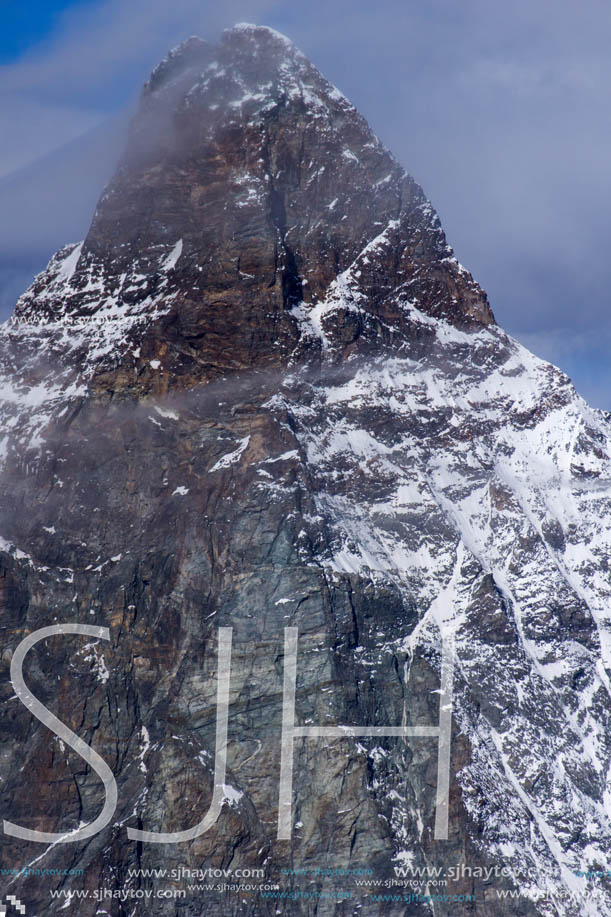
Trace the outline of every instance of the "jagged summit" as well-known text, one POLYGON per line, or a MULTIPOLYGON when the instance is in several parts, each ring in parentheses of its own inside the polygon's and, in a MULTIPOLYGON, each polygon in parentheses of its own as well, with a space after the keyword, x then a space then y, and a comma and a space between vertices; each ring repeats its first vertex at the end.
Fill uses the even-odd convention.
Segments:
POLYGON ((294 43, 288 36, 269 26, 264 26, 246 22, 241 22, 235 24, 232 28, 224 30, 223 34, 228 40, 232 37, 232 33, 236 33, 247 34, 254 39, 263 38, 274 41, 280 44, 286 49, 295 50, 302 56, 294 43))
POLYGON ((221 36, 221 42, 229 46, 234 46, 238 45, 243 48, 249 47, 248 53, 254 56, 265 56, 289 58, 311 67, 310 62, 289 37, 271 27, 242 22, 229 29, 224 30, 221 36))
POLYGON ((174 48, 153 72, 144 89, 144 102, 153 107, 155 117, 163 119, 164 109, 180 107, 186 98, 190 106, 198 97, 206 95, 208 119, 215 111, 214 122, 233 110, 247 106, 249 116, 269 110, 271 104, 300 98, 307 104, 319 110, 337 107, 337 103, 356 114, 355 109, 337 88, 327 81, 289 38, 270 28, 243 23, 223 32, 216 46, 194 35, 174 48))
POLYGON ((166 81, 186 72, 195 76, 199 68, 199 75, 203 76, 206 70, 229 62, 234 66, 239 58, 246 59, 262 68, 266 68, 269 73, 282 67, 286 72, 290 66, 310 70, 312 66, 304 55, 288 37, 269 27, 245 23, 238 23, 233 28, 222 31, 219 45, 214 45, 197 36, 192 36, 170 50, 167 56, 155 69, 145 87, 145 92, 153 92, 162 87, 166 81))
MULTIPOLYGON (((177 384, 194 374, 209 379, 236 368, 289 366, 296 361, 344 360, 354 355, 407 347, 415 335, 409 309, 416 301, 421 312, 464 328, 494 321, 484 293, 454 258, 436 214, 420 188, 386 150, 357 111, 284 36, 268 28, 240 24, 224 33, 216 46, 194 36, 173 50, 152 74, 131 127, 127 150, 112 181, 101 196, 88 236, 81 245, 58 254, 17 305, 12 324, 62 323, 78 327, 80 340, 89 336, 92 371, 117 371, 134 363, 133 350, 152 358, 163 340, 164 365, 177 384)), ((143 384, 149 385, 148 372, 138 372, 143 384)))

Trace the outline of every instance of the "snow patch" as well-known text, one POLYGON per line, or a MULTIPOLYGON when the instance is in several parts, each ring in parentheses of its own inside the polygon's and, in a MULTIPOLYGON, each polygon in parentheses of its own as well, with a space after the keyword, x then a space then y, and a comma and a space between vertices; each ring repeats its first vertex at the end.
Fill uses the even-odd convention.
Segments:
POLYGON ((178 261, 182 254, 183 248, 183 241, 181 237, 175 244, 171 251, 163 261, 161 265, 161 270, 165 272, 174 269, 178 261))
POLYGON ((250 434, 240 441, 238 447, 233 451, 224 455, 210 468, 210 472, 221 470, 237 463, 248 446, 250 441, 250 434))

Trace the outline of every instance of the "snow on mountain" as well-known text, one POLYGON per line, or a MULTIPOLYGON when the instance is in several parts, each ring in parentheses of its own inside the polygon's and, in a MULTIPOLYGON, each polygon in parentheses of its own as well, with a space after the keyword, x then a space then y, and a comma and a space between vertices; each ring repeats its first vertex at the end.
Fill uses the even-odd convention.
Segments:
MULTIPOLYGON (((63 665, 40 655, 41 673, 61 686, 64 718, 74 715, 114 763, 120 801, 113 832, 136 819, 151 830, 175 830, 207 804, 191 775, 211 786, 216 628, 233 626, 232 729, 228 750, 230 802, 216 828, 188 851, 164 848, 164 863, 228 861, 266 868, 272 878, 288 863, 309 868, 324 855, 336 868, 370 865, 393 877, 392 863, 506 868, 504 888, 520 888, 523 898, 498 900, 490 888, 465 881, 454 889, 477 894, 476 905, 386 903, 384 913, 611 915, 611 898, 578 899, 593 884, 578 872, 610 869, 610 644, 611 468, 609 415, 589 408, 558 369, 536 358, 496 326, 485 295, 453 253, 430 203, 349 103, 287 39, 272 30, 243 24, 225 33, 218 48, 193 37, 168 54, 147 83, 125 156, 99 204, 86 240, 63 248, 20 300, 0 334, 2 445, 2 570, 9 584, 1 610, 12 653, 17 636, 60 618, 110 626, 114 642, 89 672, 85 658, 63 665), (303 741, 295 752, 295 834, 289 850, 275 837, 283 632, 299 627, 298 721, 384 726, 434 724, 438 711, 441 634, 451 636, 455 651, 449 841, 433 838, 435 751, 420 737, 303 741), (74 708, 67 679, 78 675, 84 685, 74 708)), ((15 774, 45 753, 49 737, 39 728, 25 749, 7 718, 6 756, 0 766, 6 811, 23 822, 29 810, 15 774)), ((46 823, 79 824, 67 761, 41 763, 36 783, 46 823)), ((159 850, 127 851, 105 842, 76 850, 75 861, 115 887, 126 860, 155 865, 159 850)), ((228 898, 208 905, 208 913, 310 913, 303 899, 243 909, 228 898)), ((81 779, 84 811, 94 810, 100 790, 91 777, 81 779)), ((368 891, 357 913, 383 913, 368 891)), ((339 887, 331 875, 318 880, 318 892, 339 887)), ((155 914, 176 914, 175 903, 161 901, 155 914)), ((40 913, 51 913, 47 898, 33 896, 40 913)), ((347 914, 337 900, 319 913, 347 914)), ((60 863, 62 850, 48 848, 47 863, 60 863)))

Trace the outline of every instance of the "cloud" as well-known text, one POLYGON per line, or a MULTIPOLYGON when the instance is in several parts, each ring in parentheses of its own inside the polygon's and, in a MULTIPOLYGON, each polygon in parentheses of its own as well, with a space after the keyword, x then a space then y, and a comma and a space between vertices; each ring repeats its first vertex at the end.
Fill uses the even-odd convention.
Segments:
POLYGON ((71 7, 63 14, 53 35, 13 62, 0 66, 0 129, 3 139, 0 155, 0 177, 20 168, 69 142, 135 100, 142 84, 152 69, 171 47, 195 30, 215 37, 222 27, 232 23, 232 16, 246 9, 263 14, 272 4, 263 2, 247 3, 231 0, 224 4, 187 0, 129 0, 107 0, 101 3, 71 7))
POLYGON ((75 106, 45 104, 35 99, 27 100, 9 96, 0 103, 0 134, 3 138, 0 150, 0 178, 22 168, 84 133, 102 120, 101 114, 91 109, 85 109, 75 106))
MULTIPOLYGON (((4 92, 32 93, 50 98, 67 93, 73 97, 113 99, 127 72, 140 72, 143 78, 170 46, 182 40, 192 31, 215 34, 238 14, 246 9, 264 13, 274 4, 229 0, 225 3, 213 3, 200 0, 145 0, 107 0, 101 3, 73 7, 64 13, 58 29, 50 40, 34 48, 18 61, 0 68, 0 82, 4 92)), ((123 89, 124 98, 135 90, 133 85, 123 89)))

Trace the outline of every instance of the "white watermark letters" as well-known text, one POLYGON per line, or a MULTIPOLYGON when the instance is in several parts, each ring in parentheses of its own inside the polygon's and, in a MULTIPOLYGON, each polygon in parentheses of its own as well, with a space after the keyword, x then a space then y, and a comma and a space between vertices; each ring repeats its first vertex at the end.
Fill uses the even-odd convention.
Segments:
MULTIPOLYGON (((284 631, 284 675, 282 708, 281 753, 277 836, 279 840, 289 840, 292 833, 293 766, 295 740, 304 739, 367 737, 420 737, 437 739, 437 779, 434 838, 445 841, 448 836, 448 816, 454 655, 453 636, 441 633, 441 683, 439 693, 439 721, 437 725, 402 726, 359 726, 355 725, 305 726, 295 724, 298 630, 288 626, 284 631)), ((84 759, 98 775, 104 784, 105 800, 102 812, 94 821, 65 834, 45 832, 24 828, 4 820, 4 833, 27 840, 51 844, 82 841, 96 834, 110 822, 117 806, 117 786, 112 772, 104 760, 53 714, 28 690, 23 678, 23 662, 29 650, 39 642, 52 636, 79 634, 110 640, 108 628, 76 624, 63 624, 38 629, 19 644, 11 661, 11 680, 17 696, 30 712, 84 759)), ((160 844, 171 844, 190 841, 203 834, 216 824, 227 796, 226 777, 230 685, 231 676, 232 627, 220 627, 218 631, 218 658, 214 787, 209 809, 203 818, 191 828, 174 832, 157 832, 127 828, 130 840, 160 844)))
POLYGON ((75 634, 91 636, 101 639, 110 640, 108 628, 76 624, 63 624, 50 626, 37 630, 22 641, 17 648, 11 660, 10 677, 17 696, 30 712, 83 758, 99 776, 103 782, 106 796, 103 809, 99 816, 92 822, 71 832, 62 834, 46 832, 24 828, 4 820, 3 825, 5 833, 22 839, 44 843, 57 843, 82 841, 95 835, 110 822, 117 804, 117 787, 113 774, 106 762, 61 721, 43 704, 31 694, 24 681, 22 669, 25 657, 29 650, 39 642, 54 635, 75 634))
POLYGON ((280 841, 290 839, 292 830, 293 747, 295 738, 395 737, 434 737, 438 739, 438 771, 434 838, 446 840, 448 836, 448 815, 453 674, 453 642, 451 636, 442 637, 441 683, 438 726, 295 726, 295 698, 296 688, 298 628, 285 628, 284 678, 280 781, 277 837, 280 841))

